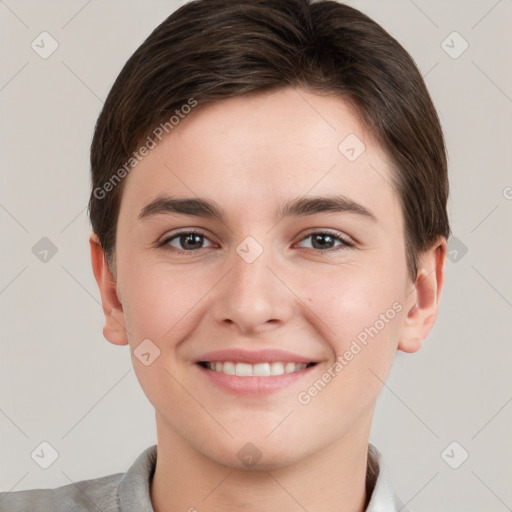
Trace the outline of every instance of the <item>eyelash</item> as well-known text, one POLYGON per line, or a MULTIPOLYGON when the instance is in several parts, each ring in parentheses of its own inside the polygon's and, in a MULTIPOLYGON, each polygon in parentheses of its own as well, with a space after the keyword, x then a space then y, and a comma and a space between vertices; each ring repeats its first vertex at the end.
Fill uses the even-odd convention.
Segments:
MULTIPOLYGON (((355 245, 337 234, 328 230, 319 230, 310 232, 303 237, 299 242, 302 242, 308 238, 315 235, 327 235, 342 243, 335 247, 323 250, 322 249, 306 248, 306 250, 315 252, 328 253, 334 252, 343 249, 351 248, 355 245)), ((165 250, 169 250, 178 254, 187 254, 189 255, 205 248, 188 250, 179 249, 168 245, 171 241, 185 235, 197 235, 204 238, 209 239, 203 232, 195 230, 185 230, 176 233, 166 238, 157 244, 157 247, 162 248, 165 250)))

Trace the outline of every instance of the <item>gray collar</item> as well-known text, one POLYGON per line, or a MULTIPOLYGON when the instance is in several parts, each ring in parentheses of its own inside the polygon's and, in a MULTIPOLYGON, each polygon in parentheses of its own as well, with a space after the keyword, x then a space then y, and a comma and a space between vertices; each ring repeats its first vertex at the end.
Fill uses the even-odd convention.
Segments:
POLYGON ((157 445, 152 445, 140 454, 133 464, 121 479, 118 485, 117 491, 119 498, 120 512, 154 512, 151 501, 150 490, 150 486, 156 466, 157 450, 157 445))

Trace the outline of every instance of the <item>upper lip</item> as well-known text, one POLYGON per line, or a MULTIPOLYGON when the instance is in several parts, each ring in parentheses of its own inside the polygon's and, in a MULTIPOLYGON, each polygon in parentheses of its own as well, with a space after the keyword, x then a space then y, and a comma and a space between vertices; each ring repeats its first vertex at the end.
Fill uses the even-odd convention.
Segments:
POLYGON ((243 362, 251 364, 255 364, 269 362, 292 362, 300 364, 305 363, 317 362, 317 359, 305 357, 288 351, 275 349, 249 350, 237 348, 225 349, 213 351, 204 354, 195 362, 243 362))

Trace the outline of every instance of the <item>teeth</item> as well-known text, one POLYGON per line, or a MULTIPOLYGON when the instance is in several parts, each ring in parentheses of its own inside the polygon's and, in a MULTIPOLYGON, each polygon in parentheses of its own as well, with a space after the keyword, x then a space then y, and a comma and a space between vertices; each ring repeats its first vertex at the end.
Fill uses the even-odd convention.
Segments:
POLYGON ((252 364, 237 362, 207 362, 206 364, 207 368, 213 371, 222 372, 231 375, 235 375, 244 377, 249 376, 256 376, 261 377, 281 375, 287 373, 292 373, 306 368, 307 364, 304 363, 298 364, 291 362, 277 362, 252 364))
POLYGON ((271 375, 271 368, 269 363, 260 363, 258 364, 252 365, 252 375, 254 376, 258 376, 262 377, 271 375))
MULTIPOLYGON (((232 375, 236 374, 236 369, 235 364, 231 362, 226 362, 228 363, 220 363, 224 365, 223 366, 220 370, 215 370, 217 371, 221 371, 224 373, 232 375)), ((210 367, 213 371, 212 363, 209 363, 210 367)))
POLYGON ((284 371, 286 373, 290 373, 294 371, 295 371, 295 363, 289 362, 285 364, 284 371))

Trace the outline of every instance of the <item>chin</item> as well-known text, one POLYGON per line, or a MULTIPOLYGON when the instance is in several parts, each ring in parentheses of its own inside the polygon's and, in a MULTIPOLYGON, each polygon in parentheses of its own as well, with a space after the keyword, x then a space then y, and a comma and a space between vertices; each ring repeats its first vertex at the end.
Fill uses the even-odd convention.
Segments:
POLYGON ((218 464, 223 465, 232 469, 251 471, 270 471, 280 469, 292 465, 301 458, 301 454, 305 457, 303 445, 300 453, 295 447, 296 443, 289 439, 284 445, 282 439, 275 441, 270 441, 267 439, 257 440, 258 436, 254 436, 255 441, 249 441, 231 440, 228 446, 218 446, 217 453, 206 454, 211 459, 218 464))

